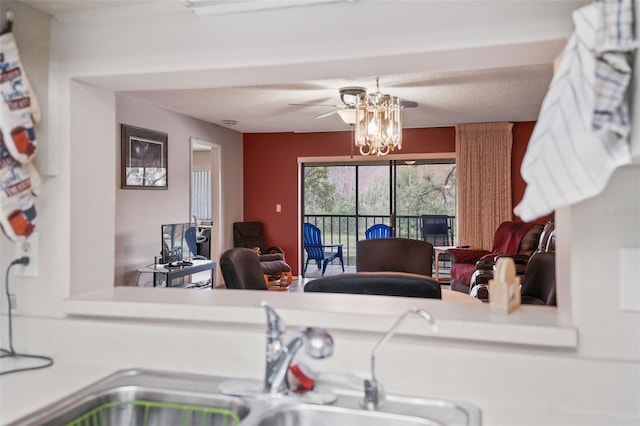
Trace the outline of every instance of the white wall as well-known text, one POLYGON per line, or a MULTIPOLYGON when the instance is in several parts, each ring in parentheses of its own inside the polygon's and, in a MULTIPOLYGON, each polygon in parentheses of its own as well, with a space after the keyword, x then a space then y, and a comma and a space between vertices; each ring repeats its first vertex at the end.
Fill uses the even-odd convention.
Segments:
MULTIPOLYGON (((232 247, 231 222, 242 220, 242 168, 228 166, 242 163, 242 137, 240 133, 152 106, 144 102, 120 95, 116 99, 116 122, 167 133, 169 138, 168 148, 169 184, 168 190, 142 190, 120 189, 118 176, 118 185, 116 190, 115 269, 115 285, 135 285, 137 278, 136 268, 152 263, 155 256, 160 255, 160 224, 190 222, 190 180, 189 165, 191 152, 190 136, 222 145, 223 165, 223 185, 226 196, 224 207, 231 221, 224 225, 226 247, 232 247)), ((120 157, 118 149, 118 166, 120 157)))

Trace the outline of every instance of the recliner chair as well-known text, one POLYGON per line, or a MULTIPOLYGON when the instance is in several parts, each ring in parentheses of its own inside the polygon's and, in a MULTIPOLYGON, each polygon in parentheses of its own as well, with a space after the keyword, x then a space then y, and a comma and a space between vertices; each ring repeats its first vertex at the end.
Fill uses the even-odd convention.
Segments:
POLYGON ((521 295, 521 304, 530 304, 556 306, 556 289, 555 266, 555 252, 548 251, 543 252, 534 253, 529 260, 527 266, 522 282, 521 295))
POLYGON ((284 253, 283 249, 277 246, 269 246, 266 241, 262 222, 254 221, 248 222, 234 222, 233 227, 234 247, 243 247, 253 249, 257 246, 260 250, 260 254, 264 255, 266 254, 281 253, 284 261, 284 253))
POLYGON ((288 283, 292 283, 291 267, 286 263, 283 249, 277 246, 268 246, 264 235, 263 224, 254 220, 253 222, 237 222, 233 224, 234 246, 252 249, 255 253, 255 248, 259 249, 258 257, 264 274, 267 279, 277 280, 286 277, 288 283))
POLYGON ((487 286, 494 273, 497 260, 502 257, 508 257, 514 260, 517 275, 521 276, 523 280, 529 266, 530 258, 539 253, 555 252, 555 224, 553 219, 546 223, 540 235, 536 250, 532 254, 520 253, 513 255, 507 254, 492 256, 485 256, 476 263, 476 270, 471 277, 469 294, 484 301, 488 301, 489 297, 487 286))
MULTIPOLYGON (((543 225, 530 223, 511 221, 504 221, 495 232, 493 246, 491 251, 482 249, 466 248, 453 248, 446 251, 452 256, 451 275, 451 289, 469 294, 472 276, 475 272, 477 262, 483 260, 494 259, 499 255, 525 255, 527 260, 537 247, 543 229, 543 225)), ((519 275, 525 272, 520 268, 519 275)))
POLYGON ((226 288, 233 289, 269 290, 256 252, 251 249, 241 247, 227 250, 221 254, 219 262, 220 267, 226 288))

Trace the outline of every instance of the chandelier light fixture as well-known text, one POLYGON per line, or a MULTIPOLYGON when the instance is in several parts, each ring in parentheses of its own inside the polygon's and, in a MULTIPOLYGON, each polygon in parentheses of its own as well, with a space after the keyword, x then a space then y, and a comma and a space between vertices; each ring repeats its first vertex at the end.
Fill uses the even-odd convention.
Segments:
POLYGON ((379 89, 379 78, 376 78, 376 93, 369 95, 365 93, 358 96, 355 107, 354 142, 362 155, 385 155, 396 149, 401 149, 402 137, 402 104, 399 98, 386 94, 382 94, 379 89))

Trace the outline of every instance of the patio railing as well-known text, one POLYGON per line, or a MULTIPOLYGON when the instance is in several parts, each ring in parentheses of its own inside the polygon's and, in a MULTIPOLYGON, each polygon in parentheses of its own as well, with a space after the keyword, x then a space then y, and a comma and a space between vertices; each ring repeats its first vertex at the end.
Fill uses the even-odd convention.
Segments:
MULTIPOLYGON (((364 234, 367 228, 375 224, 380 223, 390 224, 389 216, 363 215, 305 215, 303 220, 317 226, 322 231, 322 240, 324 245, 337 244, 343 244, 343 252, 345 265, 355 265, 355 260, 356 242, 365 238, 364 234)), ((395 237, 408 238, 422 240, 421 223, 421 216, 404 216, 400 215, 396 217, 395 237)), ((455 221, 455 216, 448 216, 449 227, 451 234, 451 242, 455 241, 456 230, 455 221)))

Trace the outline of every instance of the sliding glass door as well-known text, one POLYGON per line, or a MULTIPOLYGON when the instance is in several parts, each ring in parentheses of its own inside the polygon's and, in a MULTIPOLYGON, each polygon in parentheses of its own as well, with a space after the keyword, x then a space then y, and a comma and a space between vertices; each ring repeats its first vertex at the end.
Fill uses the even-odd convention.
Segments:
POLYGON ((421 215, 445 215, 451 218, 453 232, 455 232, 455 163, 453 159, 421 160, 407 161, 385 160, 375 162, 305 163, 302 168, 303 221, 313 223, 321 229, 324 244, 343 244, 345 265, 355 265, 355 242, 364 238, 366 229, 376 223, 384 223, 392 226, 397 237, 421 239, 421 215))

